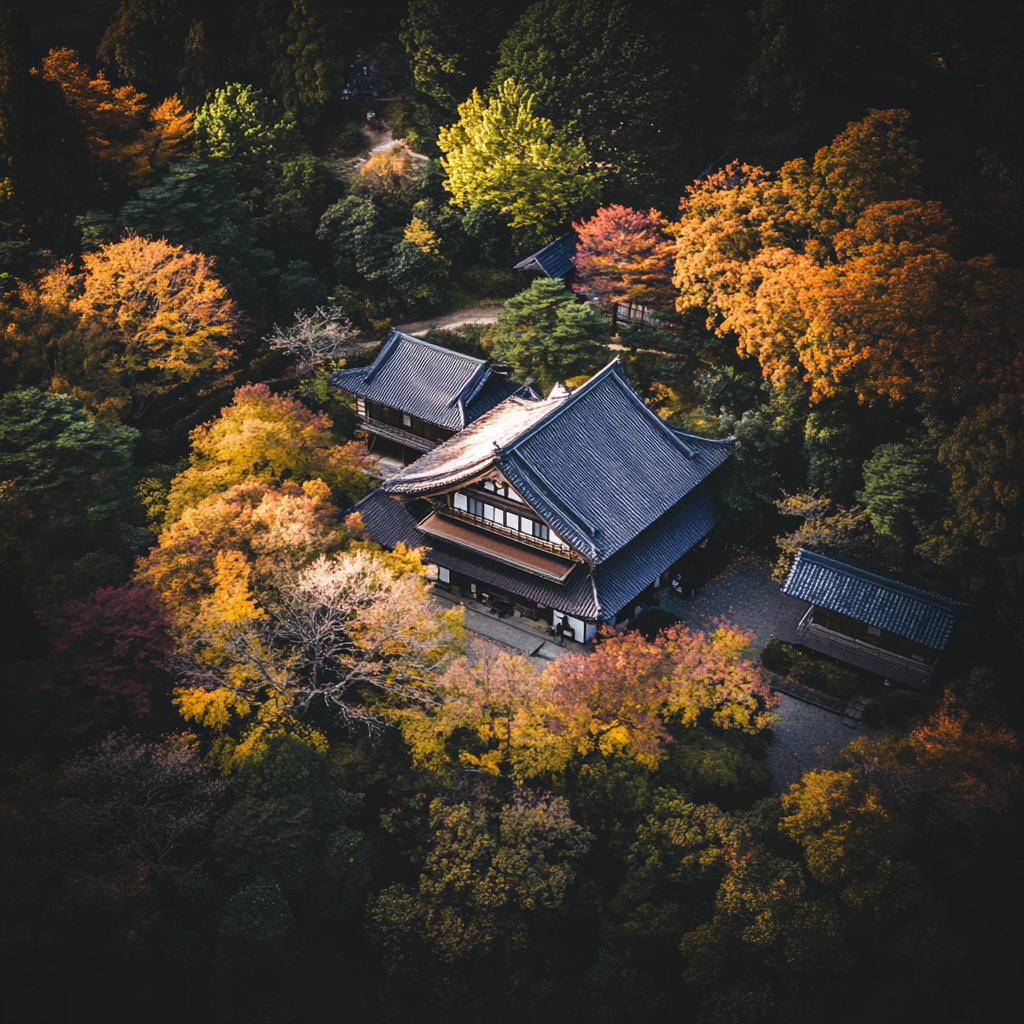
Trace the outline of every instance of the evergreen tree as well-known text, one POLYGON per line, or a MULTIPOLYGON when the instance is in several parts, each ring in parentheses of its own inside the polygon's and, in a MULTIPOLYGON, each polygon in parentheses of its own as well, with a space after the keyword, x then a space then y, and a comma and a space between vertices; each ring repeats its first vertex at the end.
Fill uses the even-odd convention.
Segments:
POLYGON ((223 78, 208 39, 206 27, 202 20, 193 20, 186 39, 181 65, 176 76, 185 102, 194 110, 206 101, 223 78))
POLYGON ((492 90, 511 77, 535 96, 535 113, 556 121, 572 136, 580 138, 603 174, 605 199, 643 208, 653 205, 670 210, 681 186, 699 172, 705 158, 696 104, 697 68, 702 62, 696 26, 701 16, 688 13, 685 31, 666 32, 666 5, 634 0, 593 0, 583 5, 574 0, 541 0, 533 4, 501 44, 500 58, 492 80, 492 90))
POLYGON ((197 158, 191 158, 174 166, 159 184, 139 191, 138 198, 125 204, 120 211, 120 222, 132 230, 177 244, 216 258, 218 273, 240 301, 251 303, 256 296, 256 282, 270 278, 277 273, 273 253, 258 245, 257 235, 244 206, 236 196, 234 183, 228 171, 197 158))
POLYGON ((599 362, 608 338, 607 322, 600 314, 578 301, 561 280, 537 279, 528 290, 508 300, 498 318, 492 353, 493 359, 508 362, 521 380, 532 376, 545 391, 556 382, 582 374, 599 362))
POLYGON ((403 32, 401 38, 408 54, 414 80, 418 88, 450 115, 455 113, 456 106, 475 89, 485 89, 495 66, 498 45, 509 29, 530 4, 521 0, 482 3, 472 0, 410 0, 406 17, 402 24, 403 32))

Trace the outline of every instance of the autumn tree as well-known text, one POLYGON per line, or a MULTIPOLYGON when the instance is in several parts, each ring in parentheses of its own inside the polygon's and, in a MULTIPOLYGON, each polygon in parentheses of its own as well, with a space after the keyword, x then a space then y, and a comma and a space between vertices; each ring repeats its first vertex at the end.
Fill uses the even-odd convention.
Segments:
POLYGON ((600 188, 598 178, 590 169, 590 158, 582 144, 534 112, 534 100, 527 88, 510 79, 504 82, 487 102, 476 90, 459 108, 459 122, 441 130, 438 144, 444 155, 441 161, 447 175, 445 187, 453 195, 452 203, 467 210, 479 206, 492 208, 501 214, 516 234, 518 246, 528 252, 559 236, 571 219, 596 203, 600 188))
POLYGON ((496 776, 507 775, 520 783, 543 772, 564 766, 571 755, 571 747, 548 728, 548 685, 530 663, 523 658, 503 655, 481 659, 473 663, 461 658, 437 680, 438 700, 435 704, 396 709, 390 713, 410 748, 415 762, 439 778, 452 777, 467 771, 496 776))
POLYGON ((990 257, 955 258, 956 232, 942 204, 914 198, 920 166, 906 132, 906 111, 873 111, 817 153, 812 167, 802 160, 785 165, 779 176, 736 163, 687 189, 675 229, 677 254, 674 284, 680 289, 679 310, 703 308, 718 335, 736 334, 740 354, 757 357, 766 376, 778 385, 805 380, 815 401, 846 392, 862 402, 897 401, 944 392, 958 404, 980 393, 993 393, 1019 350, 1019 327, 1013 314, 1024 280, 1018 272, 998 268, 990 257))
POLYGON ((134 401, 132 414, 138 418, 155 397, 200 374, 226 368, 236 357, 235 307, 214 272, 211 259, 166 242, 131 236, 83 256, 84 276, 81 292, 72 305, 76 312, 102 330, 109 345, 107 362, 131 390, 134 401))
POLYGON ((744 657, 749 637, 725 624, 709 636, 679 628, 666 630, 651 641, 636 632, 605 636, 590 655, 567 655, 538 676, 529 663, 517 658, 484 659, 472 665, 459 661, 438 682, 437 703, 395 711, 393 715, 418 763, 445 778, 460 770, 509 777, 520 785, 527 780, 565 771, 569 765, 621 756, 653 770, 658 766, 675 729, 684 731, 700 725, 755 734, 773 725, 775 701, 759 671, 744 657))
POLYGON ((750 637, 725 623, 709 635, 671 626, 650 642, 634 631, 606 637, 589 656, 569 655, 555 663, 547 673, 550 728, 567 739, 580 754, 621 752, 651 766, 656 765, 670 736, 666 722, 690 728, 703 720, 719 728, 755 733, 772 726, 775 720, 772 709, 777 703, 759 669, 746 658, 750 637))
POLYGON ((91 182, 82 170, 89 165, 87 144, 57 85, 31 73, 35 54, 23 14, 7 9, 0 14, 0 228, 7 237, 31 238, 36 246, 47 246, 66 251, 74 245, 72 219, 87 200, 91 182))
POLYGON ((290 483, 278 488, 262 482, 243 483, 199 502, 162 530, 157 545, 140 565, 137 574, 139 581, 157 591, 174 613, 176 621, 184 625, 194 622, 205 601, 214 599, 219 584, 223 601, 231 601, 233 594, 240 595, 239 615, 247 606, 250 583, 257 592, 270 589, 276 576, 296 572, 322 552, 338 549, 346 542, 326 485, 316 480, 303 487, 290 483))
POLYGON ((432 701, 431 679, 462 652, 462 610, 438 611, 431 604, 418 559, 414 552, 400 565, 394 557, 357 549, 328 559, 324 555, 290 577, 280 574, 275 582, 281 598, 267 609, 256 603, 248 588, 248 568, 240 558, 215 557, 212 596, 202 604, 192 630, 177 701, 185 718, 223 730, 231 712, 243 717, 259 710, 262 721, 285 710, 296 714, 327 713, 348 729, 379 732, 386 723, 374 705, 432 701))
POLYGON ((478 802, 450 803, 439 798, 429 805, 428 838, 419 857, 420 875, 415 883, 394 883, 373 898, 369 906, 373 940, 383 947, 386 967, 395 984, 409 987, 422 998, 424 991, 439 1013, 474 1016, 499 993, 506 1000, 520 995, 516 978, 530 967, 530 954, 542 932, 558 927, 570 903, 573 883, 593 837, 573 820, 568 804, 561 798, 521 792, 494 812, 478 802))
POLYGON ((10 738, 20 745, 70 743, 117 724, 138 726, 151 719, 154 699, 170 692, 170 677, 162 670, 172 647, 167 611, 153 590, 127 586, 118 588, 99 588, 86 600, 75 600, 37 613, 50 640, 51 650, 45 656, 12 665, 6 685, 11 724, 18 732, 10 738))
POLYGON ((800 549, 804 547, 837 555, 854 554, 865 549, 869 541, 869 516, 863 509, 838 507, 831 498, 814 491, 783 496, 775 502, 776 509, 785 517, 800 517, 804 522, 792 533, 776 538, 776 543, 782 552, 774 570, 774 577, 781 582, 786 577, 800 549))
POLYGON ((546 391, 557 381, 580 375, 600 361, 608 336, 607 322, 598 313, 576 299, 562 281, 538 278, 529 289, 507 300, 498 318, 492 353, 494 359, 509 362, 519 379, 533 377, 546 391))
POLYGON ((877 924, 904 915, 921 899, 921 885, 917 873, 908 861, 903 824, 859 778, 849 772, 820 770, 809 772, 782 797, 785 815, 779 822, 780 831, 803 847, 805 864, 812 878, 835 889, 855 915, 877 924))
POLYGON ((88 68, 80 63, 75 50, 64 48, 50 51, 42 63, 42 78, 60 86, 68 106, 81 125, 94 160, 106 185, 119 192, 149 184, 173 164, 190 155, 193 116, 184 109, 176 96, 170 96, 152 109, 147 106, 145 93, 138 92, 132 84, 116 87, 100 72, 92 79, 88 68))
POLYGON ((286 482, 302 484, 310 480, 322 480, 331 490, 333 500, 343 508, 353 504, 370 490, 375 479, 366 468, 364 445, 354 442, 341 446, 333 443, 330 420, 324 413, 315 413, 294 397, 273 394, 265 384, 236 388, 232 404, 222 409, 220 417, 191 431, 191 465, 171 482, 166 521, 173 524, 187 508, 193 508, 209 496, 219 494, 248 480, 279 484, 286 482))
POLYGON ((1020 794, 1019 737, 1004 725, 974 720, 948 696, 932 714, 917 720, 906 734, 884 734, 876 739, 858 738, 844 750, 840 765, 867 787, 889 814, 895 816, 920 841, 976 844, 1001 833, 1008 826, 1007 814, 1020 794))
POLYGON ((661 309, 671 309, 671 281, 672 243, 663 230, 667 224, 655 209, 646 213, 615 205, 599 209, 590 220, 573 225, 579 240, 575 259, 576 279, 574 290, 597 298, 612 309, 612 328, 614 332, 619 306, 661 309))

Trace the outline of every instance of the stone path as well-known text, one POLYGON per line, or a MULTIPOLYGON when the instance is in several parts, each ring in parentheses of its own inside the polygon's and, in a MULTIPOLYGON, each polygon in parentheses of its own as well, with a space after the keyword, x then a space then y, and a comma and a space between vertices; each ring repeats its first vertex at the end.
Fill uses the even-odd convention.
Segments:
POLYGON ((418 336, 425 335, 431 328, 451 328, 468 324, 487 324, 496 322, 499 313, 503 307, 499 304, 488 304, 454 311, 425 320, 399 325, 395 328, 403 333, 418 336))
POLYGON ((781 694, 782 705, 778 710, 780 721, 775 730, 773 742, 768 748, 767 759, 773 778, 773 791, 777 794, 783 792, 806 772, 816 769, 831 767, 842 748, 859 735, 872 735, 877 731, 862 724, 851 728, 847 717, 781 694))
POLYGON ((557 645, 540 633, 515 625, 514 621, 507 621, 485 611, 472 607, 470 602, 455 599, 453 595, 435 589, 434 598, 451 606, 461 605, 465 608, 464 621, 467 629, 533 661, 542 666, 558 659, 575 650, 584 651, 584 646, 567 640, 561 645, 557 645))
POLYGON ((759 651, 784 624, 799 621, 806 607, 804 603, 781 593, 779 584, 771 578, 772 565, 768 560, 741 549, 722 573, 707 583, 696 595, 695 600, 687 601, 668 590, 662 598, 661 606, 681 617, 689 629, 713 630, 716 620, 723 618, 754 634, 754 645, 759 651))

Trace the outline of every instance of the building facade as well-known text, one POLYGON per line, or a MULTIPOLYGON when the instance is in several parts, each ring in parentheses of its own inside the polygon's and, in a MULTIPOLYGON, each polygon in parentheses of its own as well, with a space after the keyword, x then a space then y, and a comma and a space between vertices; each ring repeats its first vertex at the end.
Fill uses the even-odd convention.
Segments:
POLYGON ((366 433, 370 450, 378 454, 398 458, 405 466, 446 440, 504 399, 520 390, 521 386, 501 375, 486 361, 434 345, 409 335, 393 330, 373 363, 369 366, 339 371, 332 376, 333 385, 355 395, 360 426, 366 433))
POLYGON ((591 639, 599 627, 632 618, 650 592, 680 570, 690 553, 708 540, 720 517, 707 480, 732 454, 732 441, 713 441, 676 430, 651 411, 630 384, 617 359, 574 392, 558 385, 547 398, 522 389, 492 407, 382 485, 357 506, 371 538, 385 546, 405 545, 426 548, 440 584, 490 604, 499 610, 568 627, 579 642, 591 639))
POLYGON ((854 564, 801 548, 782 588, 783 593, 810 603, 791 639, 813 650, 921 690, 927 689, 942 652, 946 648, 962 604, 954 600, 900 582, 854 564))

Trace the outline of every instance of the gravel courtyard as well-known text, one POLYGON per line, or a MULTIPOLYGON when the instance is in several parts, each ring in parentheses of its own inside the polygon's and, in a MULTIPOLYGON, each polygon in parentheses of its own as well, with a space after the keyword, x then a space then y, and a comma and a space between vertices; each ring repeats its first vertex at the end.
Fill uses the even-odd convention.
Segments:
MULTIPOLYGON (((771 579, 772 563, 748 552, 740 552, 720 575, 711 580, 691 602, 672 594, 662 598, 661 606, 680 616, 690 629, 712 630, 716 620, 723 618, 754 634, 754 645, 759 651, 783 624, 797 622, 806 608, 805 603, 782 594, 778 583, 771 579)), ((775 792, 782 792, 806 771, 830 766, 842 748, 857 736, 878 732, 860 722, 854 729, 845 717, 781 694, 782 703, 778 711, 781 720, 768 754, 775 792)))

